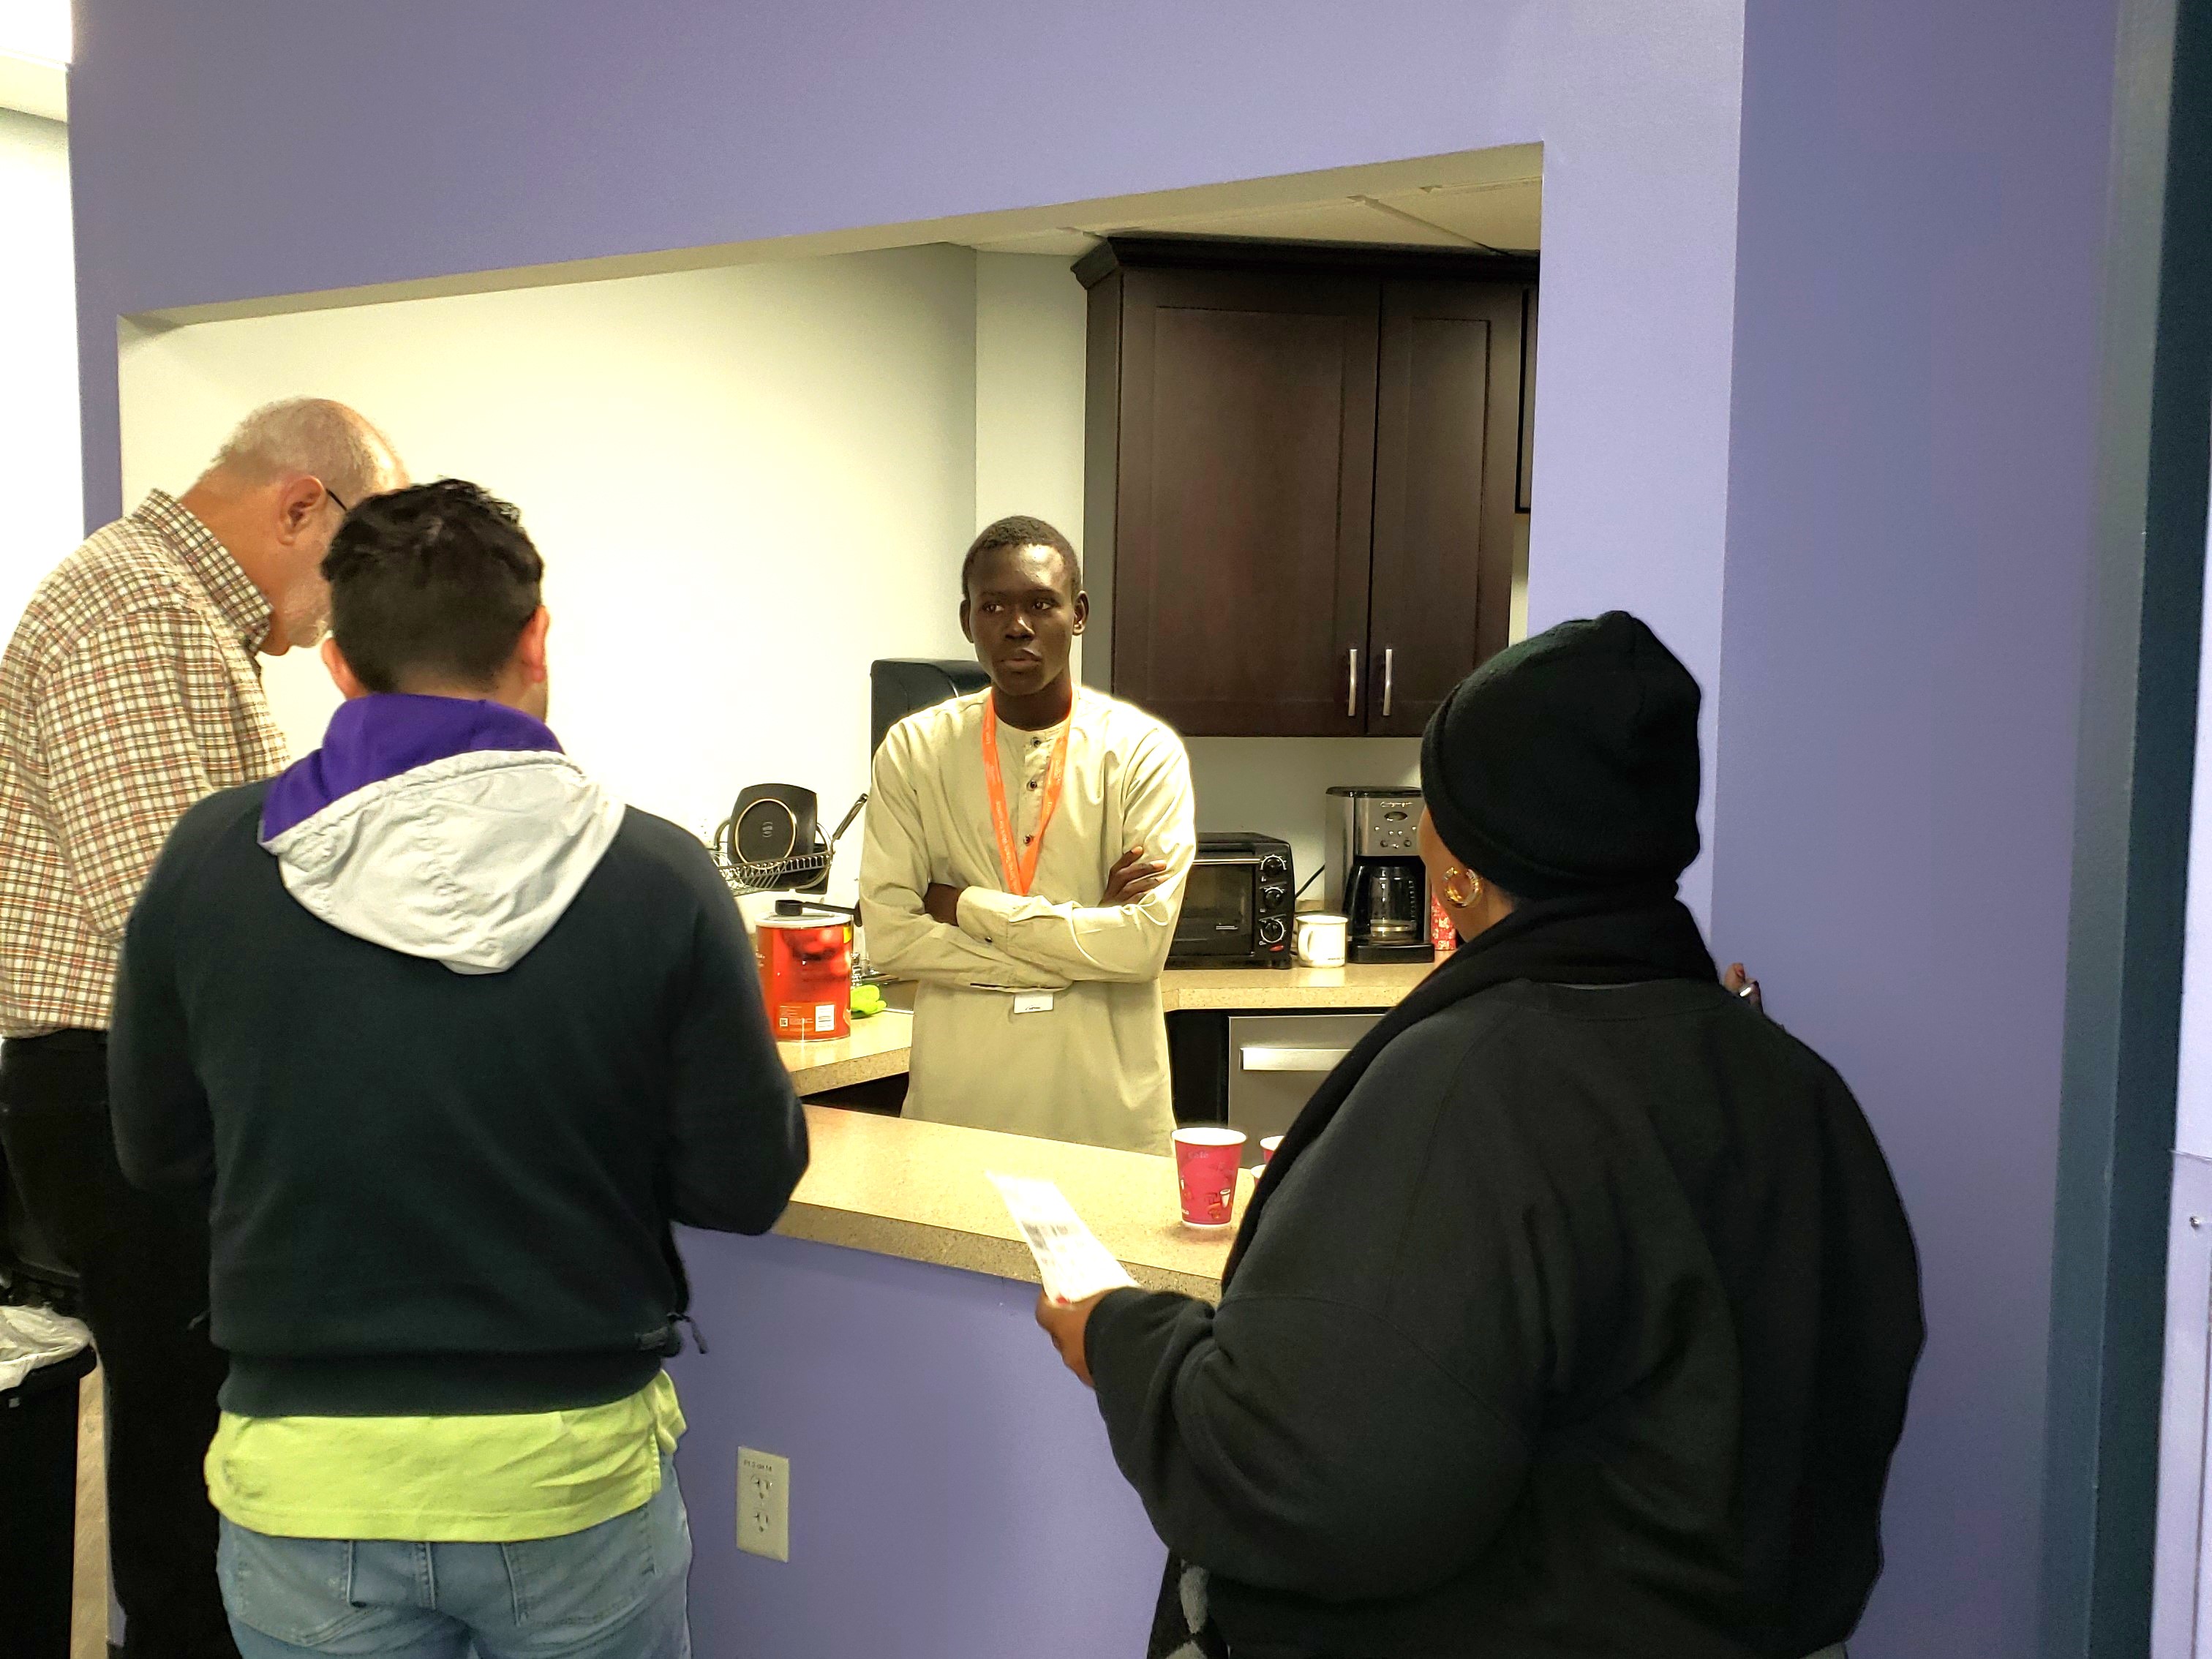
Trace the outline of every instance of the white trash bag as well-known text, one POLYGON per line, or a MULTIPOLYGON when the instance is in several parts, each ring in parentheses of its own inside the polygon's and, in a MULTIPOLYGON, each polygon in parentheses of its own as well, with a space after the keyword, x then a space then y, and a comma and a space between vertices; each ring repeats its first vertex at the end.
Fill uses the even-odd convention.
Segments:
POLYGON ((91 1333, 82 1322, 39 1307, 0 1305, 0 1393, 17 1388, 37 1368, 66 1360, 91 1345, 91 1333))

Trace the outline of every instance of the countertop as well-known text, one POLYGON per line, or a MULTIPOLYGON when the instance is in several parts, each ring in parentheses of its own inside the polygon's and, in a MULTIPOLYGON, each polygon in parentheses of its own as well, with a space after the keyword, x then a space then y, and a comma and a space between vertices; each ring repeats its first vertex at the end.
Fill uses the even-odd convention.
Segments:
MULTIPOLYGON (((1205 1233, 1181 1224, 1172 1158, 808 1104, 813 1161, 776 1231, 787 1236, 1035 1283, 1035 1267, 986 1171, 1054 1180, 1103 1243, 1145 1288, 1215 1297, 1233 1229, 1205 1233)), ((1170 969, 1161 981, 1166 1010, 1382 1009, 1395 1005, 1431 970, 1428 964, 1388 968, 1358 964, 1341 968, 1170 969)), ((894 1010, 855 1021, 847 1039, 778 1045, 799 1093, 807 1097, 902 1073, 907 1068, 913 1015, 894 1010)), ((1238 1216, 1251 1191, 1249 1173, 1239 1183, 1238 1216)))
MULTIPOLYGON (((812 1162, 775 1231, 792 1237, 1036 1284, 1036 1268, 987 1171, 1054 1181, 1103 1243, 1144 1288, 1215 1297, 1234 1227, 1214 1231, 1189 1229, 1181 1224, 1173 1159, 808 1104, 812 1162)), ((1236 1215, 1240 1220, 1253 1185, 1249 1173, 1239 1180, 1236 1215)))
POLYGON ((1169 969, 1161 978, 1165 1011, 1211 1010, 1386 1009, 1395 1006, 1433 970, 1432 963, 1388 966, 1358 964, 1330 969, 1295 966, 1288 970, 1261 968, 1169 969))
MULTIPOLYGON (((1395 1005, 1431 971, 1431 963, 1399 966, 1352 965, 1334 969, 1170 969, 1161 978, 1164 1011, 1266 1011, 1386 1009, 1395 1005)), ((830 1042, 787 1042, 778 1045, 799 1095, 811 1097, 905 1072, 911 1042, 912 1014, 895 1010, 852 1022, 849 1037, 830 1042)))
POLYGON ((912 1014, 890 1010, 867 1018, 853 1018, 848 1037, 831 1041, 779 1042, 779 1049, 798 1091, 803 1097, 906 1072, 911 1043, 912 1014))

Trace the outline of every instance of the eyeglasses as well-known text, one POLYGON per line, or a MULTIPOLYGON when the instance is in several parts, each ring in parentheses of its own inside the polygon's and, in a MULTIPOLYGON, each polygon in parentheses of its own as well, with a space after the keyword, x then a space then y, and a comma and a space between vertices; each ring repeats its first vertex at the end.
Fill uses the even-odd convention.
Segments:
POLYGON ((325 483, 323 486, 328 497, 339 507, 342 516, 349 515, 351 510, 350 506, 325 483))

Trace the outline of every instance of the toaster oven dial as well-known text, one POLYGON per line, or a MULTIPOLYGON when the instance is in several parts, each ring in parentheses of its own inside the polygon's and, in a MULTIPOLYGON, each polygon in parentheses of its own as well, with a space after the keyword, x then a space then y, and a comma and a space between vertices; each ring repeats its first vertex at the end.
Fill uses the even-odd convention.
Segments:
POLYGON ((1286 924, 1279 917, 1267 917, 1259 921, 1257 932, 1261 944, 1272 946, 1282 943, 1286 936, 1286 924))
POLYGON ((1278 910, 1284 908, 1288 896, 1285 888, 1279 884, 1262 886, 1260 895, 1262 908, 1268 910, 1278 910))
POLYGON ((1274 882, 1282 880, 1289 875, 1288 861, 1281 855, 1271 854, 1261 859, 1259 866, 1259 873, 1263 882, 1274 882))

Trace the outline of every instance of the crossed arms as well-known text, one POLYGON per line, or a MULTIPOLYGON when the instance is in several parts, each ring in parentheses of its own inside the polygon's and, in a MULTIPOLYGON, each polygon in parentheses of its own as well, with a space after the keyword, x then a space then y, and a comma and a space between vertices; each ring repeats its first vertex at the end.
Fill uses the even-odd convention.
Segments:
POLYGON ((1162 733, 1143 739, 1130 756, 1120 780, 1122 831, 1131 844, 1105 876, 1099 903, 1083 905, 932 881, 932 848, 912 752, 894 747, 896 732, 878 757, 869 809, 860 883, 861 911, 871 957, 878 966, 927 982, 1006 990, 1059 990, 1080 981, 1137 982, 1157 977, 1165 963, 1194 845, 1194 810, 1187 758, 1173 737, 1162 733))

